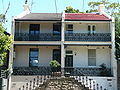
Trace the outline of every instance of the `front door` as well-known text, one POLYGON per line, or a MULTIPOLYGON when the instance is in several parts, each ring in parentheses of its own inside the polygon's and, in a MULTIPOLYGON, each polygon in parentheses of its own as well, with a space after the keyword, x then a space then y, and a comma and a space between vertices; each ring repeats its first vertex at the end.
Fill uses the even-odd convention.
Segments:
MULTIPOLYGON (((59 62, 60 65, 61 63, 61 50, 59 49, 53 49, 53 60, 55 60, 59 62)), ((61 67, 62 66, 58 67, 56 71, 61 71, 61 67)))
POLYGON ((38 66, 38 57, 39 53, 38 48, 32 48, 30 49, 29 58, 29 66, 38 66))
POLYGON ((61 50, 59 49, 53 49, 53 60, 55 60, 59 62, 61 65, 61 50))
POLYGON ((65 62, 65 67, 73 67, 73 55, 66 55, 65 62))

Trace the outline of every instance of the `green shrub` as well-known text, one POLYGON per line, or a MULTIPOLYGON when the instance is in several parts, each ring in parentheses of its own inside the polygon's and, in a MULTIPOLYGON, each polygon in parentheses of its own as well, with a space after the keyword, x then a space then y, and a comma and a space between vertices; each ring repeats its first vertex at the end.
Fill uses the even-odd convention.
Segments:
POLYGON ((50 62, 50 66, 53 67, 59 67, 60 66, 59 62, 55 60, 51 60, 50 62))

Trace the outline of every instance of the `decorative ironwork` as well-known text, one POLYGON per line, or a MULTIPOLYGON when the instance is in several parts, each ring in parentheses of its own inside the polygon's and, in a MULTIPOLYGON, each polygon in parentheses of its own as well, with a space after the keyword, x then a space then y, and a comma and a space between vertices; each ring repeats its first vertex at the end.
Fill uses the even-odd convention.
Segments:
MULTIPOLYGON (((105 41, 111 41, 111 34, 109 33, 97 33, 93 34, 81 33, 65 33, 65 41, 102 41, 100 42, 105 41)), ((14 40, 17 41, 60 41, 61 39, 61 35, 60 34, 46 33, 33 34, 25 33, 15 33, 15 35, 14 40)))
POLYGON ((109 33, 97 33, 93 34, 81 33, 66 33, 65 36, 65 41, 111 41, 111 34, 109 33))
MULTIPOLYGON (((60 68, 57 69, 56 72, 55 71, 54 73, 52 69, 54 68, 48 67, 40 66, 42 67, 15 67, 13 70, 13 75, 48 75, 57 76, 55 75, 60 76, 61 76, 60 68)), ((64 75, 68 77, 71 76, 103 76, 101 75, 102 69, 100 68, 91 68, 93 67, 89 68, 83 68, 77 67, 71 68, 69 67, 67 68, 68 67, 64 68, 64 75)), ((109 74, 111 70, 109 68, 106 70, 109 71, 109 74)), ((111 76, 111 74, 108 75, 111 76)))
POLYGON ((34 34, 24 33, 15 33, 15 35, 14 40, 17 41, 60 41, 61 39, 61 35, 59 34, 45 33, 34 34))

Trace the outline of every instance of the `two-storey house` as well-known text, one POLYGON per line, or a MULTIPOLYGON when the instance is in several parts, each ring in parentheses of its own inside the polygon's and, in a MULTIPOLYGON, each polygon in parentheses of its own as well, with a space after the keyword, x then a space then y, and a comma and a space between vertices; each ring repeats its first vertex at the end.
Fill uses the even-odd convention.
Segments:
POLYGON ((93 79, 100 83, 109 90, 116 90, 117 85, 116 81, 117 73, 117 66, 114 54, 115 50, 115 46, 114 42, 115 42, 114 20, 115 19, 105 13, 103 5, 99 6, 98 13, 48 13, 31 13, 27 4, 25 4, 24 7, 24 12, 17 16, 13 17, 12 28, 12 34, 14 38, 13 59, 13 74, 16 75, 40 75, 45 73, 49 71, 49 64, 51 60, 56 60, 60 63, 61 67, 61 72, 64 72, 64 74, 67 72, 72 72, 77 71, 78 74, 88 76, 93 79), (105 66, 105 67, 101 69, 101 65, 105 66))

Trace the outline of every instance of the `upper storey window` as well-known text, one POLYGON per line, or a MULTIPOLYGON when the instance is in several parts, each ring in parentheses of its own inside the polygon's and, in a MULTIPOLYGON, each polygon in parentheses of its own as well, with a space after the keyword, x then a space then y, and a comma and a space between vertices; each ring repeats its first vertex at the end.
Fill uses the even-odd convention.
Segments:
POLYGON ((73 24, 67 24, 66 28, 66 32, 69 33, 73 33, 73 24))
POLYGON ((54 35, 62 33, 61 32, 61 24, 60 23, 58 24, 54 23, 56 24, 53 24, 53 33, 54 35))
POLYGON ((88 25, 88 33, 91 34, 95 34, 96 29, 95 25, 88 25))
POLYGON ((39 34, 40 30, 40 24, 30 24, 29 31, 30 34, 39 34))

